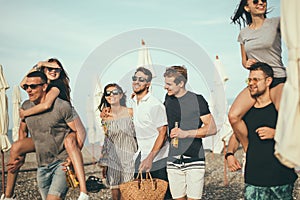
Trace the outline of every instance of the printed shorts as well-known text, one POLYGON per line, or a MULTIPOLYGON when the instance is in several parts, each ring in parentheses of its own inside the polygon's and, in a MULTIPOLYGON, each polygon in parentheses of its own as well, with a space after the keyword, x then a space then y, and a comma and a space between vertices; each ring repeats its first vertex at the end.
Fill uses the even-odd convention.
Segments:
POLYGON ((245 184, 245 188, 244 195, 245 200, 262 200, 266 199, 279 200, 292 200, 293 198, 292 194, 293 192, 293 184, 288 184, 280 186, 263 187, 251 185, 249 184, 245 184))

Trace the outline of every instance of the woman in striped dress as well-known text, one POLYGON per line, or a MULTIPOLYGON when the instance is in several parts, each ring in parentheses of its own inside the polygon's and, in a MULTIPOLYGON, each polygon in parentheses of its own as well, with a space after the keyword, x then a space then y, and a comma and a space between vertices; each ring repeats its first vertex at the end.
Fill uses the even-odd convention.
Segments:
POLYGON ((119 85, 113 83, 105 86, 104 91, 99 107, 98 107, 100 111, 108 107, 110 111, 109 116, 102 120, 102 124, 105 132, 105 137, 102 152, 102 156, 100 160, 100 164, 102 168, 103 177, 107 179, 107 182, 110 187, 112 192, 112 196, 114 200, 120 199, 120 195, 119 184, 130 181, 134 178, 134 161, 133 157, 137 149, 137 145, 132 117, 133 113, 131 109, 126 107, 126 97, 122 89, 119 85))

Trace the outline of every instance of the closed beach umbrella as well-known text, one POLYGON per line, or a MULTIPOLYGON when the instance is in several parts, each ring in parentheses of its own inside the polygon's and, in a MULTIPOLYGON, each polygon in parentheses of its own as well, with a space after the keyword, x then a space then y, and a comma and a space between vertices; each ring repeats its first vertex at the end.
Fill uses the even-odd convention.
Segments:
POLYGON ((221 78, 224 83, 229 80, 229 79, 225 71, 225 69, 221 61, 220 60, 218 55, 216 55, 216 58, 214 64, 217 69, 217 70, 219 73, 221 78))
POLYGON ((8 128, 8 107, 7 102, 6 89, 10 88, 6 81, 3 74, 3 69, 1 64, 0 66, 0 136, 1 150, 4 151, 4 152, 9 150, 11 146, 7 136, 8 128))
POLYGON ((299 95, 300 85, 300 14, 299 10, 300 4, 300 0, 281 0, 281 25, 282 35, 288 49, 288 55, 287 78, 283 91, 281 101, 277 126, 276 129, 275 139, 276 143, 275 148, 275 154, 282 163, 287 166, 290 167, 300 166, 300 147, 299 143, 300 139, 300 99, 299 95))
POLYGON ((20 90, 19 86, 14 86, 13 91, 12 97, 13 107, 13 114, 12 112, 13 121, 12 138, 14 142, 18 140, 18 134, 20 122, 19 112, 21 100, 20 90))
POLYGON ((5 172, 4 156, 4 152, 9 150, 11 146, 7 136, 8 128, 8 119, 7 102, 6 89, 10 88, 9 87, 4 77, 3 72, 2 65, 0 65, 0 139, 2 162, 2 193, 4 192, 5 178, 4 172, 5 172))
POLYGON ((142 40, 142 47, 139 51, 138 62, 138 67, 141 67, 142 66, 150 70, 152 74, 153 79, 155 76, 156 78, 156 76, 153 66, 151 57, 150 52, 146 45, 144 40, 142 40))

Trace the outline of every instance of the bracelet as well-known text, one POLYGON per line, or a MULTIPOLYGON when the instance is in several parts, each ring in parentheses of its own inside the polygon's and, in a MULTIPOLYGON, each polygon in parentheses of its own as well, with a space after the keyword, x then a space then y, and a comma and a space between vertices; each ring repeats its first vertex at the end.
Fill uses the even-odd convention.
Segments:
POLYGON ((227 157, 230 156, 234 156, 234 153, 230 152, 228 152, 225 154, 225 158, 227 161, 227 157))

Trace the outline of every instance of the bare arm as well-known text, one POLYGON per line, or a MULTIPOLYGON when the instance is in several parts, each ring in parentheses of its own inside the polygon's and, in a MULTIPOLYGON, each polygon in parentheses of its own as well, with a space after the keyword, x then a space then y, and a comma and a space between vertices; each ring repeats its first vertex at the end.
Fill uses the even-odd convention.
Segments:
POLYGON ((23 85, 26 83, 27 75, 28 74, 32 72, 37 71, 37 69, 38 68, 35 67, 31 68, 31 69, 24 77, 20 83, 20 87, 23 88, 23 85))
POLYGON ((47 92, 46 96, 45 101, 33 107, 26 110, 20 110, 20 118, 24 119, 26 117, 36 114, 40 113, 49 109, 52 105, 54 101, 58 96, 60 92, 60 90, 56 87, 52 87, 49 92, 47 92))
POLYGON ((203 126, 198 129, 192 130, 183 130, 179 128, 175 128, 171 130, 171 132, 170 137, 172 138, 176 137, 181 138, 203 138, 207 136, 215 135, 217 133, 217 129, 213 116, 210 114, 206 114, 208 115, 200 116, 200 118, 203 122, 203 126))
POLYGON ((246 54, 245 48, 243 44, 241 44, 241 49, 242 65, 245 66, 243 67, 247 69, 250 68, 251 65, 257 62, 255 59, 248 59, 247 55, 246 54))
POLYGON ((240 169, 241 169, 241 165, 234 155, 238 148, 240 143, 239 142, 235 135, 236 134, 232 134, 230 138, 227 150, 226 158, 229 170, 232 171, 236 171, 240 169))
POLYGON ((142 161, 140 165, 139 170, 146 171, 150 171, 150 170, 152 167, 152 163, 155 157, 159 151, 162 147, 166 139, 166 135, 167 127, 166 125, 164 126, 160 126, 162 127, 157 128, 159 132, 158 137, 157 137, 152 149, 148 156, 142 161))

